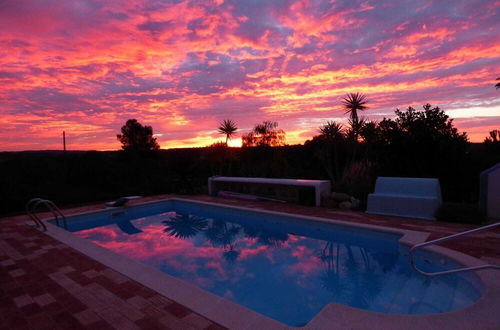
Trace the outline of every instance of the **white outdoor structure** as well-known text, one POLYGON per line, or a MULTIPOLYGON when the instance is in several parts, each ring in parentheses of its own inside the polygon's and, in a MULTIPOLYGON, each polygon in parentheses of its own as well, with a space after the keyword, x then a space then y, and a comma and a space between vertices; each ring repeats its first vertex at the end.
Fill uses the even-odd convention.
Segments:
POLYGON ((209 195, 216 196, 218 193, 217 183, 245 183, 264 184, 286 186, 300 186, 313 187, 315 190, 315 205, 320 207, 321 201, 321 196, 330 192, 330 181, 324 180, 314 180, 292 179, 261 178, 239 177, 230 177, 217 176, 208 178, 208 185, 209 195))
POLYGON ((488 217, 495 218, 500 218, 500 163, 480 173, 480 207, 483 212, 485 212, 488 217))
POLYGON ((368 198, 367 213, 398 216, 424 219, 429 220, 435 220, 435 213, 441 204, 442 200, 439 180, 432 178, 412 178, 390 177, 378 177, 376 183, 374 194, 369 194, 368 198))

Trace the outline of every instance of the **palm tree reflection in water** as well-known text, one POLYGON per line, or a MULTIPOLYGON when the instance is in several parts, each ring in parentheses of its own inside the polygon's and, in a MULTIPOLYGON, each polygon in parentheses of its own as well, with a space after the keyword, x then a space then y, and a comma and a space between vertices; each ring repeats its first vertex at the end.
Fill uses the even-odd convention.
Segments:
POLYGON ((161 222, 167 227, 163 231, 170 236, 183 239, 188 239, 196 235, 198 232, 206 230, 208 223, 207 219, 203 217, 191 215, 186 215, 177 213, 169 219, 161 222))
POLYGON ((361 308, 365 308, 370 305, 379 293, 382 287, 381 274, 378 273, 373 265, 373 261, 378 259, 372 257, 365 248, 357 246, 353 246, 332 241, 327 241, 323 249, 319 251, 317 255, 323 266, 323 275, 319 276, 323 284, 324 288, 331 292, 336 301, 341 303, 344 302, 351 306, 361 308))
POLYGON ((201 232, 203 232, 208 241, 215 247, 222 247, 224 251, 222 254, 223 258, 230 263, 234 263, 238 258, 240 251, 235 250, 235 242, 240 234, 244 234, 245 237, 256 238, 259 244, 265 245, 271 247, 280 247, 283 243, 287 241, 289 236, 286 232, 273 232, 248 226, 244 226, 220 220, 205 219, 204 217, 177 213, 169 219, 162 222, 166 227, 163 231, 172 237, 183 239, 189 239, 201 232))
POLYGON ((244 229, 245 235, 250 238, 256 238, 259 243, 271 247, 281 247, 283 243, 288 240, 288 234, 285 232, 272 232, 268 230, 263 230, 258 228, 246 226, 244 229))
POLYGON ((208 226, 209 222, 206 218, 199 216, 176 213, 173 217, 167 220, 161 222, 167 227, 163 231, 172 237, 183 239, 190 239, 200 232, 205 232, 205 235, 214 247, 222 246, 224 250, 223 255, 224 259, 231 263, 237 260, 240 252, 234 250, 233 243, 240 230, 239 226, 233 225, 228 228, 228 227, 225 221, 215 220, 208 226))
POLYGON ((240 226, 233 224, 228 225, 225 221, 219 220, 214 220, 210 221, 204 217, 177 213, 169 219, 161 222, 167 227, 163 231, 172 237, 183 239, 190 239, 200 232, 204 232, 206 237, 214 247, 223 247, 224 252, 222 254, 223 258, 230 263, 234 263, 237 259, 240 253, 234 249, 234 242, 241 228, 240 226))
POLYGON ((213 220, 211 224, 205 232, 207 239, 211 242, 214 247, 218 247, 222 246, 224 251, 223 256, 225 260, 233 264, 237 259, 240 253, 239 251, 234 250, 234 242, 242 227, 233 223, 229 224, 225 221, 221 220, 213 220))
MULTIPOLYGON (((320 278, 324 288, 329 291, 338 302, 344 302, 354 307, 366 308, 380 292, 381 286, 381 274, 375 270, 380 268, 385 272, 393 268, 396 260, 390 260, 388 265, 386 258, 370 252, 363 247, 351 245, 334 241, 326 241, 323 249, 318 251, 317 256, 323 267, 323 272, 320 278), (373 262, 379 263, 381 267, 374 267, 373 262)), ((273 248, 279 248, 288 240, 289 236, 286 232, 271 231, 255 227, 241 225, 217 219, 213 220, 199 216, 176 213, 169 219, 162 222, 166 227, 163 231, 170 236, 182 239, 189 239, 202 232, 207 240, 215 247, 223 247, 222 257, 231 264, 237 261, 240 253, 235 247, 238 237, 243 235, 250 238, 256 238, 258 243, 273 248)))

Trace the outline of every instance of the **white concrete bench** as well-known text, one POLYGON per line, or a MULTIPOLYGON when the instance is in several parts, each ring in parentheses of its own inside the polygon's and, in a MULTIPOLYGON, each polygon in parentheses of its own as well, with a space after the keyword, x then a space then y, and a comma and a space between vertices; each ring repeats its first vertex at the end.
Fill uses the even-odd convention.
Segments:
POLYGON ((390 177, 378 177, 376 183, 374 194, 369 194, 368 198, 367 213, 398 216, 424 219, 429 220, 435 220, 435 213, 441 204, 442 200, 439 180, 430 178, 412 178, 390 177))
POLYGON ((315 205, 320 207, 321 200, 321 196, 330 192, 330 181, 326 180, 314 180, 292 179, 261 178, 239 177, 230 177, 216 176, 208 178, 208 185, 209 195, 216 196, 219 191, 217 184, 220 183, 239 183, 262 184, 270 185, 291 186, 312 187, 315 191, 315 205))

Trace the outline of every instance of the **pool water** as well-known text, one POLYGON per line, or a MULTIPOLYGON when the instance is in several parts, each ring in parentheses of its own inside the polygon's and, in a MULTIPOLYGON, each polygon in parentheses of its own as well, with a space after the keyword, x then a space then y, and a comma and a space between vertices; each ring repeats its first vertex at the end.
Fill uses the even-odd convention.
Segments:
MULTIPOLYGON (((306 324, 327 304, 334 302, 366 310, 395 314, 428 314, 448 312, 466 307, 478 299, 481 295, 471 281, 459 275, 450 275, 433 278, 422 277, 409 266, 407 254, 400 253, 399 235, 356 228, 307 221, 295 218, 177 200, 68 218, 68 230, 99 245, 199 287, 288 325, 299 326, 306 324)), ((458 266, 440 256, 425 253, 417 256, 418 266, 430 272, 458 266)))

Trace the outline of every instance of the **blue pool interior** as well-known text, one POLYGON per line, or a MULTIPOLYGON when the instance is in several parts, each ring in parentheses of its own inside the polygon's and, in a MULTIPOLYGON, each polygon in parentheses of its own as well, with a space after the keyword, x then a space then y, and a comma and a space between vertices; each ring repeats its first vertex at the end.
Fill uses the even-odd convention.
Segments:
MULTIPOLYGON (((419 275, 409 265, 407 256, 398 241, 401 235, 346 226, 328 224, 286 216, 178 200, 159 202, 98 212, 68 218, 68 230, 99 245, 232 301, 290 326, 303 326, 329 303, 334 302, 366 310, 394 314, 433 314, 458 310, 468 306, 481 297, 480 282, 473 274, 449 275, 431 278, 419 275)), ((457 267, 456 262, 426 251, 416 255, 417 265, 427 271, 435 271, 457 267)))

